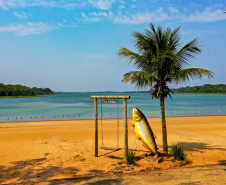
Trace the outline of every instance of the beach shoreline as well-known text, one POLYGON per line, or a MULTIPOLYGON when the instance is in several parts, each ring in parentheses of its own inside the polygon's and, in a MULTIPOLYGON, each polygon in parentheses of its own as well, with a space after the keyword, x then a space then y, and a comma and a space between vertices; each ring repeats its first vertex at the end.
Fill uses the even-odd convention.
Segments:
MULTIPOLYGON (((0 175, 0 183, 8 183, 41 180, 47 180, 63 178, 71 178, 83 175, 98 175, 108 173, 115 170, 119 162, 124 159, 124 150, 113 152, 99 149, 99 157, 94 157, 94 119, 87 119, 83 120, 66 120, 11 122, 1 122, 0 127, 1 140, 0 141, 0 166, 1 170, 0 175)), ((168 134, 168 145, 179 142, 186 148, 186 157, 193 162, 187 166, 218 164, 226 161, 226 146, 225 142, 226 138, 226 115, 218 116, 203 116, 167 117, 166 119, 168 134)), ((117 145, 117 119, 102 119, 103 129, 103 141, 105 146, 114 147, 117 145)), ((142 146, 140 141, 136 139, 131 122, 131 117, 128 120, 129 144, 129 148, 136 150, 136 155, 141 155, 147 153, 147 150, 142 146)), ((156 143, 162 152, 161 117, 155 117, 153 118, 147 118, 156 136, 156 143)), ((124 148, 124 119, 121 117, 119 124, 119 144, 120 148, 124 148)), ((152 169, 153 165, 138 162, 139 166, 134 168, 135 172, 146 169, 148 166, 152 169)), ((102 144, 102 135, 101 124, 99 120, 99 148, 102 144)), ((158 168, 164 168, 164 164, 160 163, 158 168)))
MULTIPOLYGON (((59 121, 76 121, 83 120, 88 121, 93 120, 93 123, 95 118, 91 118, 89 119, 85 118, 71 119, 58 119, 52 120, 54 119, 50 120, 22 120, 19 116, 17 120, 16 118, 16 121, 10 121, 12 120, 6 121, 0 121, 0 124, 9 123, 18 123, 35 122, 49 122, 54 121, 52 122, 59 121)), ((220 116, 226 116, 226 115, 222 114, 219 114, 215 115, 195 115, 179 116, 166 116, 166 118, 174 118, 179 117, 179 118, 196 117, 212 117, 217 116, 215 117, 220 116)), ((161 116, 156 117, 158 116, 153 117, 149 116, 147 116, 145 117, 149 119, 153 119, 157 118, 155 119, 161 118, 161 116)), ((102 120, 116 120, 119 118, 102 118, 102 120)), ((101 119, 101 117, 98 117, 99 122, 101 119)), ((119 119, 125 119, 121 117, 120 117, 119 119)), ((133 119, 129 117, 128 117, 128 119, 133 119)))

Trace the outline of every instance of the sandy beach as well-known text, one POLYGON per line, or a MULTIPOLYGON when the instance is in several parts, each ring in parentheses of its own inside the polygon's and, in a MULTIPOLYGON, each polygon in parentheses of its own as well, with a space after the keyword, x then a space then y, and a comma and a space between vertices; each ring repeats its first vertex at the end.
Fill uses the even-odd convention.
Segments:
MULTIPOLYGON (((24 182, 76 177, 86 175, 96 175, 110 173, 116 170, 117 165, 124 159, 124 149, 115 152, 99 149, 99 157, 94 157, 94 120, 73 120, 71 121, 14 122, 6 123, 0 123, 0 133, 1 137, 0 144, 0 183, 19 183, 24 182)), ((189 166, 217 164, 226 162, 226 116, 205 116, 201 117, 167 117, 168 145, 179 142, 186 148, 186 158, 193 162, 186 165, 189 166)), ((103 125, 103 141, 105 146, 112 147, 117 147, 117 120, 113 119, 107 119, 102 121, 103 125)), ((136 155, 141 155, 149 152, 141 145, 141 141, 136 139, 130 119, 128 119, 129 137, 129 148, 136 150, 136 155)), ((156 136, 156 140, 160 153, 162 150, 161 118, 147 118, 156 136)), ((146 169, 165 168, 167 165, 166 160, 159 164, 154 164, 144 163, 142 160, 137 162, 138 166, 128 169, 127 171, 138 172, 146 169)), ((119 127, 119 147, 124 148, 124 120, 120 118, 119 127)), ((99 146, 103 145, 102 144, 101 126, 99 121, 99 146)))

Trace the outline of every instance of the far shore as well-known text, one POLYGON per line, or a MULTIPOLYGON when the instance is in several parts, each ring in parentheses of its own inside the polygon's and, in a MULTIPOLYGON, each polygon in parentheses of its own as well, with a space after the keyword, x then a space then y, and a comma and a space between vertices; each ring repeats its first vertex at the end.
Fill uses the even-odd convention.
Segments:
MULTIPOLYGON (((1 137, 0 142, 0 184, 51 180, 52 179, 71 178, 89 175, 93 175, 110 174, 116 171, 121 166, 122 173, 127 172, 140 172, 140 171, 170 168, 171 158, 158 164, 151 164, 142 160, 138 161, 136 166, 131 167, 127 167, 128 165, 120 165, 124 159, 124 149, 117 151, 112 151, 100 149, 102 142, 102 133, 101 124, 99 120, 99 147, 98 151, 99 157, 94 157, 94 138, 95 134, 94 130, 95 126, 93 118, 89 120, 75 120, 43 121, 11 122, 2 122, 0 125, 0 133, 1 137)), ((179 142, 183 145, 186 151, 186 158, 191 162, 185 166, 192 166, 218 164, 224 164, 226 160, 226 115, 220 116, 166 117, 167 127, 169 150, 171 145, 179 142)), ((102 119, 103 131, 103 145, 110 147, 117 147, 117 119, 102 119)), ((136 157, 149 153, 142 145, 140 141, 136 139, 132 125, 132 120, 128 118, 128 131, 129 149, 133 149, 136 153, 136 157)), ((147 118, 153 131, 157 137, 156 142, 160 152, 162 152, 162 138, 161 117, 155 118, 147 118)), ((124 123, 124 119, 119 119, 119 147, 124 148, 124 123)))
MULTIPOLYGON (((54 96, 52 95, 34 95, 30 96, 0 96, 0 98, 24 98, 37 97, 43 97, 54 96)), ((54 94, 57 95, 59 94, 54 94)))
MULTIPOLYGON (((24 98, 37 97, 41 97, 54 96, 52 95, 36 95, 32 96, 0 96, 0 98, 24 98)), ((194 95, 192 94, 196 95, 198 94, 215 95, 226 95, 226 93, 172 93, 172 95, 175 94, 179 94, 183 95, 183 94, 187 95, 185 94, 194 95)), ((142 92, 136 91, 138 92, 120 92, 123 93, 145 93, 149 94, 149 92, 142 92)), ((90 93, 88 92, 70 92, 73 93, 90 93)), ((95 92, 98 93, 104 93, 102 92, 95 92)), ((61 95, 59 94, 53 94, 56 95, 61 95)), ((61 93, 65 93, 63 92, 58 92, 61 93)), ((67 93, 69 92, 64 92, 67 93)))

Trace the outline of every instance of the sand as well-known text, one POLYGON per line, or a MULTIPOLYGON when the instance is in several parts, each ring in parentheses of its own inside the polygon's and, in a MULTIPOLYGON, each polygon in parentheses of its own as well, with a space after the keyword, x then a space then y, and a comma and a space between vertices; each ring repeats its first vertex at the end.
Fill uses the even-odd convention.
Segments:
MULTIPOLYGON (((109 174, 117 170, 118 164, 122 162, 124 158, 124 149, 115 152, 99 149, 99 157, 94 157, 94 120, 74 120, 72 121, 50 121, 30 122, 0 123, 0 183, 15 183, 66 178, 71 178, 86 175, 90 175, 109 174)), ((186 149, 186 158, 193 162, 186 165, 187 166, 218 164, 226 162, 226 116, 204 116, 202 117, 171 117, 167 118, 168 144, 170 145, 180 142, 186 149)), ((111 119, 103 120, 103 129, 104 145, 110 147, 117 147, 117 120, 111 119)), ((136 138, 131 123, 131 119, 128 119, 129 129, 129 148, 136 150, 136 155, 141 155, 147 153, 147 151, 136 138)), ((159 164, 144 163, 142 160, 137 162, 138 166, 130 167, 126 167, 128 172, 132 172, 143 171, 148 168, 152 170, 159 168, 167 168, 168 164, 166 160, 159 164)), ((156 136, 156 141, 159 149, 162 151, 161 118, 147 118, 156 136)), ((119 147, 124 148, 124 120, 120 118, 119 127, 119 147)), ((99 123, 99 147, 102 143, 101 128, 99 123)))

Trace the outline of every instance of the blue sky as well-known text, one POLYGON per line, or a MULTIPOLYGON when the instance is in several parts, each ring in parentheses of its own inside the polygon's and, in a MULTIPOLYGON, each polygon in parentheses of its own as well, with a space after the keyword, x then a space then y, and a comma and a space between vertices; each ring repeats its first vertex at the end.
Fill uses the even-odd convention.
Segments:
POLYGON ((195 38, 199 38, 202 44, 202 54, 198 55, 192 62, 191 67, 201 67, 215 72, 215 78, 210 80, 206 78, 171 87, 202 85, 207 83, 212 84, 226 83, 225 71, 226 67, 225 55, 226 49, 226 13, 222 13, 226 10, 226 0, 132 0, 25 0, 0 0, 0 57, 0 82, 7 84, 20 84, 32 87, 48 87, 55 91, 124 91, 137 90, 134 86, 121 82, 123 74, 136 69, 123 59, 119 58, 116 54, 118 48, 123 46, 135 51, 131 34, 135 31, 143 32, 152 22, 156 26, 160 25, 164 28, 170 27, 172 29, 181 26, 181 44, 183 45, 195 38))

